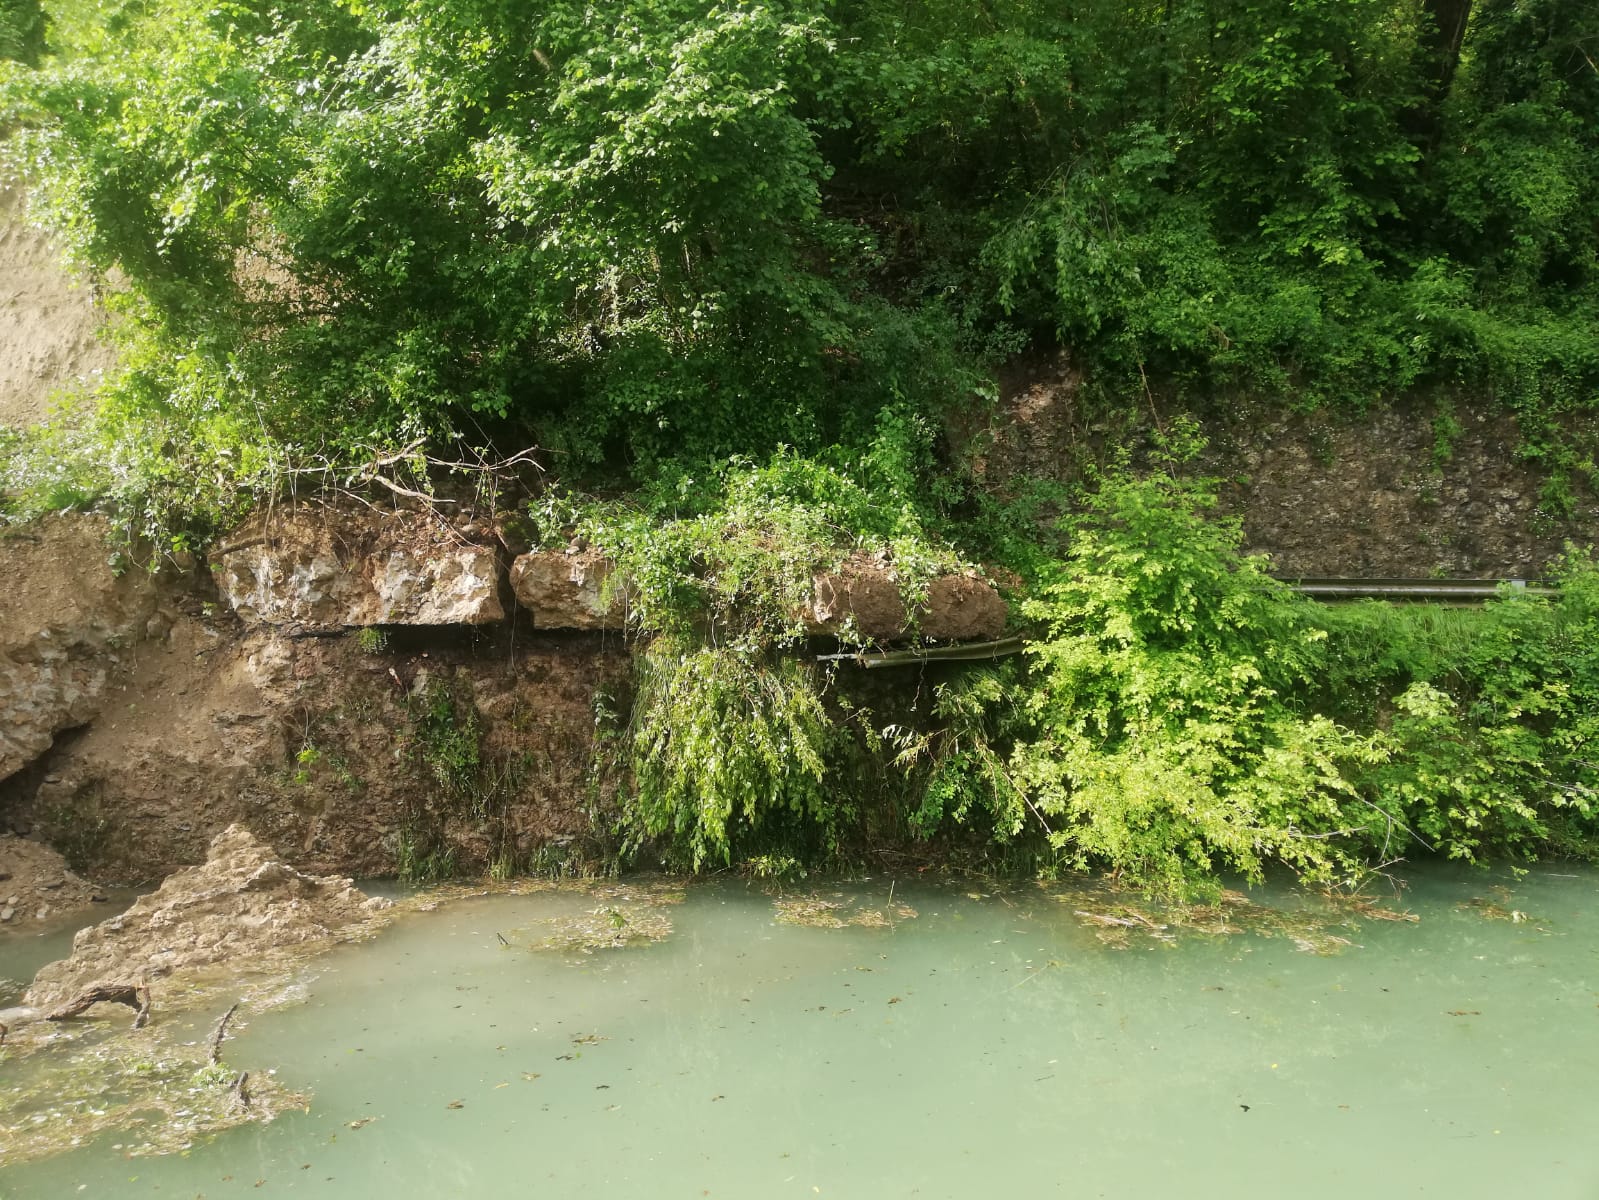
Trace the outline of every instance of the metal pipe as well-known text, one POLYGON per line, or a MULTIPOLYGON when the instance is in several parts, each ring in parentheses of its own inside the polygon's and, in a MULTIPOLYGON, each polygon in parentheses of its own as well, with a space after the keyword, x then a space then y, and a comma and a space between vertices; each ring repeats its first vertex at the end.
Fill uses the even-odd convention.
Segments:
POLYGON ((1507 588, 1518 593, 1557 598, 1559 589, 1538 581, 1481 579, 1389 579, 1299 578, 1283 580, 1292 590, 1312 598, 1329 600, 1368 598, 1407 600, 1431 600, 1449 602, 1473 602, 1496 598, 1507 588))
MULTIPOLYGON (((1447 580, 1425 579, 1294 578, 1281 580, 1297 593, 1319 600, 1377 599, 1474 603, 1498 597, 1505 589, 1533 596, 1557 598, 1561 589, 1543 582, 1522 580, 1464 579, 1447 580)), ((1020 635, 992 641, 881 651, 865 651, 817 655, 818 662, 847 662, 867 670, 942 661, 981 661, 1020 653, 1027 640, 1020 635)))

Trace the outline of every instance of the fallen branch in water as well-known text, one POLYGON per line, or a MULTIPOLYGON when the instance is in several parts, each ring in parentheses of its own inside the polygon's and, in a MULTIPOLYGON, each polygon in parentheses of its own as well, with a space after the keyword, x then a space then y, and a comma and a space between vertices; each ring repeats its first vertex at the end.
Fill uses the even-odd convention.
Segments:
POLYGON ((125 983, 95 984, 83 990, 75 997, 45 1015, 44 1019, 50 1021, 61 1021, 80 1015, 95 1004, 104 1002, 124 1004, 136 1010, 136 1016, 132 1027, 137 1030, 144 1027, 150 1015, 151 999, 149 989, 141 984, 125 983))
POLYGON ((217 1065, 220 1061, 221 1053, 221 1046, 225 1036, 228 1024, 241 1003, 236 1001, 221 1017, 212 1036, 209 1055, 209 1065, 217 1065))

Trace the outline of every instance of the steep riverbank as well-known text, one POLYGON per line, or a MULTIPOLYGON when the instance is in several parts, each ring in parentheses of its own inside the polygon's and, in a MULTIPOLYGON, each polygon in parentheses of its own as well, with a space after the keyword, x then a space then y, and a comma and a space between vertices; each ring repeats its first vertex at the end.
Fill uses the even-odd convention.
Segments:
MULTIPOLYGON (((305 506, 261 515, 213 544, 208 564, 180 555, 153 574, 111 556, 103 520, 70 513, 0 530, 0 576, 10 581, 0 619, 0 829, 54 847, 98 883, 150 882, 198 858, 217 831, 241 821, 303 869, 355 873, 552 870, 596 865, 607 850, 593 843, 594 815, 609 812, 624 781, 598 750, 627 719, 633 652, 622 633, 627 587, 606 586, 610 566, 577 547, 534 555, 495 511, 439 516, 393 496, 373 508, 305 506)), ((1297 415, 1247 402, 1200 415, 1211 446, 1201 467, 1224 477, 1224 501, 1242 520, 1247 543, 1287 574, 1538 577, 1566 540, 1590 532, 1596 508, 1584 492, 1566 517, 1551 507, 1552 475, 1518 450, 1524 439, 1507 416, 1413 400, 1355 416, 1297 415)), ((964 435, 977 480, 999 497, 1038 479, 1064 483, 1173 418, 1156 402, 1126 430, 1099 423, 1079 401, 1080 380, 1064 359, 1016 369, 1005 381, 994 423, 964 435)), ((31 317, 0 330, 9 363, 35 363, 0 387, 0 421, 18 428, 39 420, 51 391, 109 361, 85 331, 98 319, 85 294, 69 292, 44 240, 22 226, 14 192, 0 216, 0 300, 31 317)), ((846 622, 878 639, 902 636, 908 618, 889 568, 853 559, 835 577, 819 578, 807 628, 823 636, 846 622)), ((927 637, 983 640, 1004 631, 1007 611, 989 582, 959 573, 934 582, 918 628, 927 637)))

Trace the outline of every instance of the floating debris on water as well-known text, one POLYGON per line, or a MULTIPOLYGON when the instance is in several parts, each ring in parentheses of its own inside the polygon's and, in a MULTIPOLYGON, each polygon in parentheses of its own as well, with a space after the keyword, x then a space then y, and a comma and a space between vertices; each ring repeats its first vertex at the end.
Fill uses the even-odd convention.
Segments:
POLYGON ((903 920, 914 919, 918 914, 912 906, 892 901, 876 907, 865 897, 848 897, 841 891, 825 896, 814 893, 801 896, 774 897, 773 903, 779 923, 834 929, 849 927, 888 928, 903 920))
POLYGON ((416 895, 396 901, 399 909, 419 912, 432 912, 446 904, 465 899, 546 894, 585 895, 596 899, 659 906, 680 905, 686 898, 686 883, 678 879, 642 877, 625 881, 604 878, 576 879, 515 879, 503 881, 439 883, 416 895))
POLYGON ((1365 918, 1384 921, 1416 923, 1420 921, 1420 916, 1410 911, 1386 908, 1361 898, 1355 898, 1349 902, 1353 911, 1365 918))
POLYGON ((595 907, 579 912, 546 918, 530 926, 496 933, 502 945, 542 951, 558 951, 587 953, 663 941, 674 929, 670 917, 662 910, 682 903, 687 896, 683 883, 673 880, 647 880, 633 884, 609 880, 581 880, 577 881, 527 881, 535 886, 523 887, 518 884, 481 889, 466 894, 530 894, 536 892, 576 893, 602 902, 595 907))
POLYGON ((1412 913, 1385 908, 1365 899, 1306 895, 1298 907, 1280 908, 1258 904, 1236 890, 1224 889, 1214 903, 1193 905, 1165 905, 1149 901, 1134 893, 1124 893, 1105 882, 1086 882, 1078 886, 1042 885, 1053 900, 1071 909, 1072 915, 1110 949, 1126 949, 1138 943, 1170 945, 1189 935, 1217 937, 1244 934, 1287 939, 1300 951, 1320 955, 1336 954, 1356 943, 1339 930, 1358 931, 1360 918, 1411 923, 1420 919, 1412 913))
POLYGON ((672 922, 666 914, 646 906, 614 903, 602 905, 585 912, 550 918, 540 925, 548 931, 543 937, 536 936, 537 926, 528 931, 516 931, 534 934, 527 942, 512 936, 510 943, 541 951, 553 950, 591 953, 597 950, 617 949, 636 944, 660 942, 672 933, 672 922))
POLYGON ((210 1061, 206 1039, 185 1045, 158 1027, 132 1031, 119 1019, 86 1019, 72 1029, 28 1027, 30 1050, 48 1045, 51 1053, 32 1055, 7 1070, 12 1083, 0 1090, 0 1166, 13 1165, 87 1143, 106 1132, 118 1131, 126 1135, 119 1154, 142 1156, 187 1150, 203 1137, 252 1121, 271 1121, 279 1112, 307 1107, 308 1098, 279 1084, 270 1072, 242 1071, 210 1061))
POLYGON ((1514 894, 1508 887, 1496 886, 1489 889, 1490 899, 1486 897, 1472 897, 1456 905, 1458 910, 1474 912, 1486 919, 1507 921, 1516 924, 1531 923, 1542 932, 1547 932, 1544 921, 1516 907, 1514 894))

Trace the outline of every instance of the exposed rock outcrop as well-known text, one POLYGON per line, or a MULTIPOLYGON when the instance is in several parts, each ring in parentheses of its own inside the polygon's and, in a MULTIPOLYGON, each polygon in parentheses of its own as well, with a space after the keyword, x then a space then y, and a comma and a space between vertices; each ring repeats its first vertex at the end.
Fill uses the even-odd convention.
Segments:
POLYGON ((595 787, 596 704, 626 706, 630 662, 621 640, 513 629, 508 623, 471 630, 429 630, 378 647, 353 635, 298 638, 268 626, 243 628, 230 614, 183 615, 165 638, 140 645, 118 680, 120 702, 51 753, 47 774, 20 776, 0 791, 0 824, 56 846, 96 882, 109 885, 146 882, 203 857, 208 840, 231 823, 242 823, 300 869, 367 876, 393 874, 419 824, 444 832, 439 845, 463 872, 485 868, 499 857, 554 853, 589 834, 587 807, 610 793, 595 787), (507 829, 492 845, 462 805, 441 790, 434 739, 454 733, 478 754, 481 787, 489 788, 507 829), (440 698, 463 717, 452 729, 435 716, 440 698))
POLYGON ((501 620, 505 614, 500 595, 501 572, 496 548, 472 540, 429 513, 416 510, 378 511, 306 505, 259 514, 235 531, 212 553, 212 570, 221 596, 247 622, 321 629, 382 625, 477 625, 501 620))
POLYGON ((77 933, 70 957, 40 969, 24 998, 24 1005, 42 1010, 71 999, 96 984, 133 982, 153 989, 182 973, 229 961, 248 961, 273 950, 349 936, 368 927, 390 902, 365 896, 347 877, 307 875, 283 863, 243 827, 233 825, 212 841, 206 863, 177 872, 123 913, 77 933))
MULTIPOLYGON (((835 571, 815 575, 811 608, 803 615, 807 630, 818 635, 834 635, 849 629, 876 641, 893 641, 916 635, 939 640, 988 639, 1002 635, 1008 611, 996 588, 972 572, 934 577, 914 620, 904 603, 900 579, 891 564, 863 554, 852 555, 835 571)), ((535 626, 553 629, 618 630, 626 626, 628 589, 610 583, 616 568, 598 550, 591 549, 537 551, 519 556, 513 564, 511 578, 519 603, 533 614, 535 626)))
POLYGON ((119 573, 110 567, 106 524, 96 517, 76 516, 50 518, 0 537, 0 578, 3 582, 0 623, 0 780, 10 776, 49 748, 56 732, 86 723, 102 709, 110 677, 130 645, 162 627, 170 615, 158 611, 160 586, 156 578, 138 567, 119 573))
POLYGON ((611 585, 615 567, 600 551, 589 548, 580 550, 540 551, 519 555, 512 564, 510 580, 518 602, 532 614, 535 628, 591 630, 622 629, 627 618, 626 584, 611 585))
POLYGON ((64 858, 53 849, 34 841, 10 836, 0 836, 0 929, 24 927, 87 907, 97 896, 93 886, 68 869, 64 858))
POLYGON ((915 635, 936 640, 980 640, 998 638, 1004 631, 1008 609, 993 585, 971 573, 940 575, 930 581, 925 599, 912 616, 904 601, 900 581, 892 565, 859 553, 848 558, 836 571, 817 575, 813 581, 813 604, 806 624, 814 633, 835 634, 851 625, 859 635, 877 641, 892 641, 915 635))

